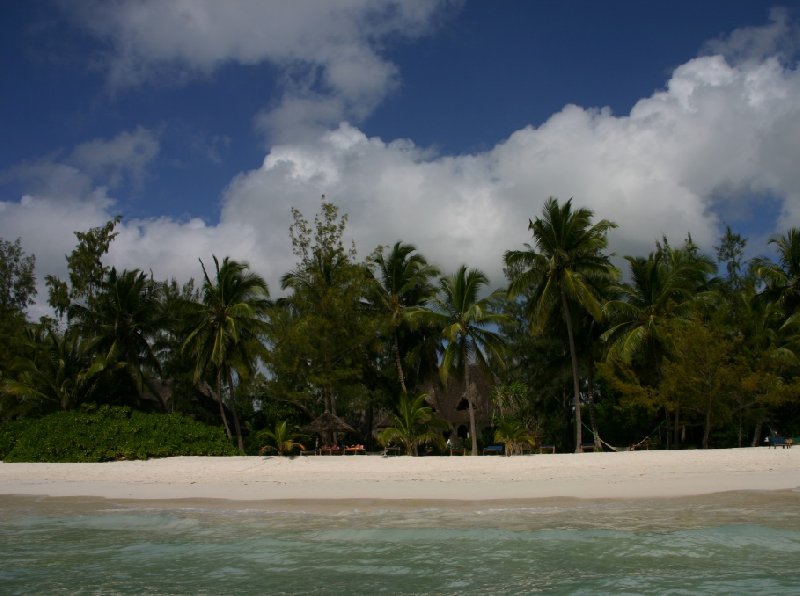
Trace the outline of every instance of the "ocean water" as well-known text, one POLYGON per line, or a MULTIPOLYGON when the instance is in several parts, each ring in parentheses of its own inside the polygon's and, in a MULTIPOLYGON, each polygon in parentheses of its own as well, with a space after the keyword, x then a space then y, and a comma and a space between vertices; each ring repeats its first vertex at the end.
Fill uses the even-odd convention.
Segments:
POLYGON ((140 502, 0 496, 0 594, 312 594, 733 594, 800 591, 800 491, 752 493, 730 493, 694 498, 649 500, 549 500, 489 503, 337 501, 333 502, 241 503, 205 501, 140 502))

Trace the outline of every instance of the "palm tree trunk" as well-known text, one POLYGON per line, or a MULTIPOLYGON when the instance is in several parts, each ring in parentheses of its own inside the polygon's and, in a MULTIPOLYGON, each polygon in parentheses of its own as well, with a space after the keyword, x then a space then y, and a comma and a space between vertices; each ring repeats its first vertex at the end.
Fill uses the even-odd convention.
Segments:
MULTIPOLYGON (((673 446, 677 449, 680 442, 680 405, 676 403, 674 418, 674 435, 673 446)), ((667 437, 669 437, 669 432, 667 432, 667 437)), ((667 445, 668 450, 670 445, 667 445)), ((668 416, 667 419, 668 422, 668 416)))
POLYGON ((230 407, 233 417, 238 449, 243 455, 244 449, 243 440, 239 418, 235 404, 234 389, 232 375, 229 369, 228 374, 228 384, 230 396, 230 407))
POLYGON ((575 453, 581 453, 582 437, 582 426, 580 405, 579 378, 579 370, 574 338, 572 320, 564 290, 562 288, 561 293, 561 298, 564 317, 567 328, 568 339, 571 359, 573 378, 574 401, 575 417, 575 432, 576 442, 575 453))
POLYGON ((467 359, 467 352, 465 348, 463 351, 462 360, 464 368, 464 373, 465 393, 467 400, 470 426, 471 442, 471 455, 476 456, 478 455, 478 450, 475 415, 470 384, 469 363, 467 359))
POLYGON ((595 452, 602 451, 602 444, 597 427, 594 397, 594 363, 593 359, 590 355, 587 365, 588 371, 587 377, 588 385, 588 398, 591 428, 594 436, 594 448, 595 452))
POLYGON ((393 338, 394 347, 393 345, 395 360, 395 364, 403 395, 407 395, 407 388, 405 384, 404 371, 403 372, 402 361, 400 355, 399 343, 396 330, 395 329, 393 338))
POLYGON ((221 370, 218 370, 217 375, 217 398, 220 410, 220 415, 228 438, 231 439, 232 437, 223 402, 222 393, 222 374, 221 370))
POLYGON ((759 441, 763 425, 763 420, 759 419, 755 427, 753 436, 750 447, 754 447, 758 446, 758 441, 759 441))

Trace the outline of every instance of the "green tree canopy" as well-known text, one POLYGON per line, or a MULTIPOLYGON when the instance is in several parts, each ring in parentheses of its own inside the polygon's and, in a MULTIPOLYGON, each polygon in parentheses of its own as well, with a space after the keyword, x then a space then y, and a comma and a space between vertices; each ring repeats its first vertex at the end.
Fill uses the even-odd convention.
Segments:
POLYGON ((607 246, 607 232, 617 225, 604 219, 592 224, 593 212, 584 208, 573 210, 571 199, 560 205, 557 199, 550 197, 544 205, 542 215, 529 223, 529 230, 533 233, 534 246, 526 245, 524 250, 506 251, 504 258, 506 266, 512 273, 508 292, 511 299, 525 292, 531 293, 529 318, 532 330, 542 332, 555 312, 559 312, 565 323, 573 374, 573 403, 575 411, 575 424, 576 452, 581 449, 582 433, 579 369, 572 309, 576 304, 596 318, 600 319, 602 306, 597 297, 593 282, 596 278, 614 276, 616 272, 604 251, 607 246))
POLYGON ((200 379, 212 371, 216 379, 216 398, 219 404, 220 415, 229 437, 233 437, 226 417, 223 385, 227 388, 227 405, 233 416, 236 440, 240 451, 244 451, 241 427, 234 400, 235 394, 234 372, 238 378, 247 377, 254 371, 256 360, 265 356, 265 348, 262 341, 267 331, 267 317, 270 304, 267 284, 261 276, 250 271, 247 263, 236 261, 227 257, 220 263, 214 255, 213 260, 215 268, 212 279, 202 262, 204 278, 202 289, 202 302, 197 312, 198 323, 183 344, 196 359, 196 379, 200 379))

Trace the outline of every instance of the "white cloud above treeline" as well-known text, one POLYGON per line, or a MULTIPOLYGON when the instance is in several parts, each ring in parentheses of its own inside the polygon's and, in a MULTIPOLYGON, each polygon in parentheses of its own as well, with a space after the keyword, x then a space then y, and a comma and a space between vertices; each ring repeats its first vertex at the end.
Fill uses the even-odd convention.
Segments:
MULTIPOLYGON (((376 246, 400 240, 412 243, 447 272, 463 263, 483 269, 497 287, 503 285, 501 254, 529 240, 528 219, 536 217, 548 196, 569 199, 620 225, 610 233, 611 249, 618 255, 646 255, 663 235, 676 244, 689 235, 705 250, 711 252, 727 216, 765 212, 761 199, 781 203, 773 232, 800 224, 800 73, 785 53, 763 54, 763 42, 752 59, 742 59, 742 48, 748 47, 747 35, 777 48, 786 47, 769 27, 738 31, 732 38, 716 40, 717 53, 708 52, 677 67, 663 88, 640 100, 628 114, 614 115, 609 110, 567 105, 539 126, 520 129, 486 152, 443 156, 408 139, 388 140, 367 137, 356 124, 342 124, 272 145, 261 167, 235 176, 221 198, 220 222, 216 225, 162 218, 123 221, 107 262, 120 267, 152 269, 157 278, 200 276, 199 258, 210 259, 211 254, 245 260, 266 277, 276 294, 280 276, 295 265, 288 234, 292 206, 312 219, 323 194, 350 215, 349 231, 363 257, 376 246)), ((63 256, 74 244, 73 231, 101 224, 114 215, 113 191, 96 177, 142 176, 158 151, 158 136, 139 128, 108 140, 96 139, 66 155, 26 166, 32 189, 22 200, 9 198, 0 203, 0 236, 12 239, 22 235, 25 251, 37 253, 39 275, 64 272, 63 256), (125 171, 125 151, 96 151, 102 147, 129 147, 130 169, 125 171)), ((772 27, 785 27, 781 13, 773 13, 772 27)), ((222 50, 198 66, 224 60, 222 50)), ((245 49, 228 50, 232 57, 249 55, 245 49)), ((751 246, 765 246, 765 238, 750 238, 751 246)))

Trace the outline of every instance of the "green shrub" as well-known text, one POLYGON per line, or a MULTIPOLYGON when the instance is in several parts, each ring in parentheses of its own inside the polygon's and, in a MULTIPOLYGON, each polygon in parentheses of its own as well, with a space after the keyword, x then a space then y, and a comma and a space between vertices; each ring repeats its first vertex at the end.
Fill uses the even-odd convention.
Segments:
POLYGON ((180 414, 149 414, 122 407, 102 406, 81 411, 55 413, 40 419, 10 422, 0 425, 0 458, 7 462, 95 462, 177 456, 220 456, 235 455, 236 451, 220 428, 207 426, 180 414))
POLYGON ((18 437, 22 435, 28 428, 33 420, 27 419, 21 419, 0 424, 0 460, 5 460, 7 456, 13 449, 16 443, 18 437))

